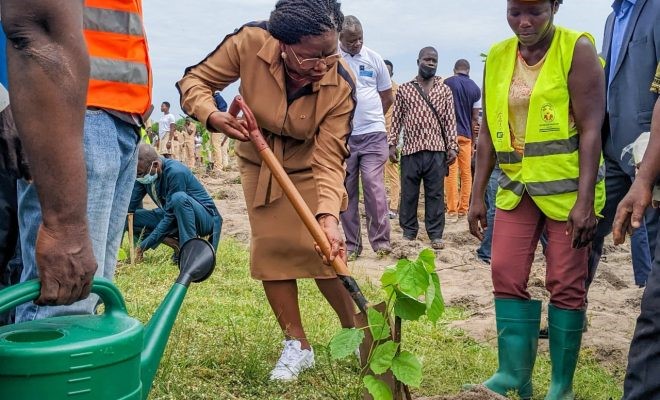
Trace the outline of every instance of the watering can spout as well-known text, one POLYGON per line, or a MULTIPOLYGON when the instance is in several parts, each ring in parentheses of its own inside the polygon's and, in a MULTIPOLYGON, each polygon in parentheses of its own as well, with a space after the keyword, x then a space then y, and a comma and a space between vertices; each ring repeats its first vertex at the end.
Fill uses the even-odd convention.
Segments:
POLYGON ((201 239, 191 239, 184 244, 180 250, 179 265, 180 273, 178 279, 152 317, 146 327, 144 337, 144 348, 141 355, 141 377, 143 398, 146 399, 151 388, 158 367, 166 346, 177 315, 181 307, 188 288, 191 282, 201 282, 207 279, 213 271, 215 264, 215 252, 213 246, 201 239))

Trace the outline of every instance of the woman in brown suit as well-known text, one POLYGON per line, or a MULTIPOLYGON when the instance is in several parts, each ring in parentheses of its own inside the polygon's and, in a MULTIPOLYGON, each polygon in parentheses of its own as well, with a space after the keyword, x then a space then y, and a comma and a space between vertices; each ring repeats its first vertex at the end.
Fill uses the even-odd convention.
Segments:
POLYGON ((340 4, 333 0, 279 0, 268 21, 249 23, 225 38, 221 44, 200 63, 187 69, 183 78, 178 83, 183 110, 213 131, 222 132, 237 140, 236 150, 252 233, 251 244, 251 275, 262 282, 269 302, 286 337, 282 354, 271 374, 271 380, 295 380, 298 373, 314 365, 314 355, 303 330, 298 303, 296 278, 312 278, 338 315, 343 327, 353 327, 353 306, 349 297, 332 269, 326 265, 315 251, 313 240, 247 137, 247 131, 241 122, 229 114, 217 110, 211 93, 222 89, 240 79, 240 93, 255 114, 258 123, 276 155, 314 213, 332 245, 332 257, 346 257, 344 241, 338 227, 338 213, 346 207, 344 160, 348 154, 346 143, 351 130, 352 115, 355 107, 353 79, 337 50, 338 34, 343 22, 340 4))

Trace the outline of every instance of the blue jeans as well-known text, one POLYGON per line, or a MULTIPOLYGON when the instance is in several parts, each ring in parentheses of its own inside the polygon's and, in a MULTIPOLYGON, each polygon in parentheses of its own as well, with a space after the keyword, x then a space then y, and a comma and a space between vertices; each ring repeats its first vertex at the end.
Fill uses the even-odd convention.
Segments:
MULTIPOLYGON (((168 236, 174 236, 178 238, 180 247, 189 240, 196 237, 210 235, 213 233, 214 223, 214 215, 209 211, 196 200, 188 195, 184 192, 176 192, 171 197, 171 205, 176 219, 176 223, 169 227, 167 233, 168 236)), ((162 208, 157 208, 152 210, 142 209, 135 210, 134 217, 134 234, 138 236, 147 237, 156 227, 165 216, 165 212, 162 208)))
MULTIPOLYGON (((87 173, 87 214, 91 241, 98 268, 95 275, 113 279, 118 253, 137 168, 137 144, 139 138, 134 127, 100 110, 88 110, 85 117, 84 130, 84 148, 87 173)), ((35 243, 42 216, 35 186, 23 180, 18 182, 20 237, 24 267, 21 281, 37 278, 38 272, 35 256, 35 243)), ((43 307, 30 303, 17 307, 16 321, 20 322, 62 315, 93 313, 98 301, 98 296, 91 294, 88 298, 68 306, 43 307)))
POLYGON ((480 246, 477 250, 477 256, 482 260, 490 263, 491 257, 492 238, 496 207, 496 197, 498 186, 498 181, 501 171, 496 165, 489 179, 485 198, 487 209, 487 223, 488 225, 484 233, 484 236, 480 246))

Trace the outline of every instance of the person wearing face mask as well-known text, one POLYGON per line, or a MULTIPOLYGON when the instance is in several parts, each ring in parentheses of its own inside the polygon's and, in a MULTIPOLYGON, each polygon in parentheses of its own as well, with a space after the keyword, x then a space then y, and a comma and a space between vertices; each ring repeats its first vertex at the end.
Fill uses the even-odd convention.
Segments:
POLYGON ((405 240, 416 240, 419 228, 417 213, 420 187, 420 183, 424 181, 425 209, 425 227, 433 248, 439 250, 444 248, 443 236, 445 224, 444 179, 448 172, 448 166, 455 162, 458 152, 456 117, 452 92, 441 77, 436 76, 438 53, 433 47, 426 47, 420 50, 417 62, 418 66, 418 74, 412 81, 402 84, 398 89, 392 121, 392 128, 388 135, 389 157, 391 162, 398 162, 397 146, 399 135, 403 131, 403 146, 401 150, 401 195, 399 221, 405 240))
POLYGON ((136 249, 136 259, 140 261, 145 251, 156 248, 161 242, 175 249, 173 260, 177 260, 179 248, 187 241, 195 237, 211 236, 210 241, 217 250, 222 224, 222 219, 210 195, 187 167, 178 161, 161 157, 151 145, 141 144, 139 148, 136 182, 134 186, 129 209, 134 215, 133 227, 137 239, 141 238, 136 249), (150 210, 141 207, 142 201, 147 194, 158 207, 150 210))
POLYGON ((251 230, 251 276, 262 282, 269 303, 284 334, 283 351, 270 375, 271 380, 295 380, 300 372, 314 365, 314 354, 303 328, 298 303, 297 279, 314 278, 318 287, 338 315, 343 328, 354 327, 352 301, 331 267, 323 264, 323 258, 316 253, 313 239, 248 138, 245 126, 235 117, 218 109, 213 93, 240 79, 240 93, 255 115, 258 124, 275 155, 313 212, 332 246, 331 258, 338 257, 346 258, 346 245, 339 229, 339 213, 346 208, 346 200, 344 160, 348 155, 347 143, 355 106, 355 81, 338 51, 338 34, 344 19, 339 2, 332 0, 279 0, 267 21, 249 23, 226 37, 219 46, 200 63, 187 69, 177 86, 181 94, 182 109, 213 132, 221 132, 237 141, 235 147, 251 230))
POLYGON ((473 194, 468 219, 471 233, 481 240, 487 223, 484 193, 496 160, 501 170, 497 195, 491 260, 498 342, 499 369, 482 385, 491 391, 504 395, 512 391, 524 399, 532 398, 532 373, 535 362, 541 313, 541 300, 532 300, 526 286, 541 232, 547 234, 546 261, 546 287, 550 294, 548 313, 550 359, 552 364, 551 381, 545 400, 573 399, 573 377, 577 364, 584 320, 589 249, 605 199, 604 172, 601 151, 601 128, 605 113, 605 78, 592 35, 553 25, 561 0, 507 0, 507 20, 515 36, 493 46, 487 56, 484 83, 484 115, 479 136, 473 194))

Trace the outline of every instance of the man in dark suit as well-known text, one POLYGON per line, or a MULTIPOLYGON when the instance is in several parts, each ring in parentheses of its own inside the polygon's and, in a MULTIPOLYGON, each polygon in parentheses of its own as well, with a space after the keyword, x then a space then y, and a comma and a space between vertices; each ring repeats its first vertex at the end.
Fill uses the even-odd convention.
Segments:
MULTIPOLYGON (((617 205, 631 186, 635 173, 634 166, 621 157, 623 148, 637 139, 642 132, 650 131, 653 110, 659 94, 650 90, 660 58, 660 0, 615 0, 613 7, 614 11, 608 18, 605 29, 603 55, 606 60, 607 96, 607 115, 603 132, 603 146, 606 165, 606 184, 607 200, 603 213, 605 218, 599 223, 598 230, 592 246, 592 253, 589 264, 589 278, 593 278, 602 250, 604 237, 610 232, 617 205)), ((629 357, 623 400, 643 400, 660 399, 660 381, 658 377, 660 362, 660 342, 657 337, 659 299, 651 294, 658 292, 654 287, 645 292, 642 308, 643 312, 638 320, 629 357)), ((654 233, 657 229, 657 216, 651 211, 646 211, 646 226, 653 238, 650 242, 655 243, 654 233)), ((655 269, 650 272, 649 282, 655 283, 660 266, 656 259, 655 269)), ((646 234, 641 223, 640 228, 636 231, 637 239, 643 241, 646 234)))
MULTIPOLYGON (((617 205, 630 188, 635 173, 634 166, 625 157, 622 161, 622 152, 625 147, 636 140, 639 135, 650 130, 651 116, 658 95, 649 91, 649 85, 653 80, 660 55, 660 0, 615 0, 612 6, 613 10, 607 20, 604 37, 602 54, 606 61, 607 103, 607 114, 603 129, 603 146, 606 168, 606 186, 607 200, 603 212, 604 218, 599 222, 597 232, 593 242, 589 263, 588 287, 593 279, 602 253, 604 238, 611 232, 613 220, 617 205)), ((633 234, 633 265, 636 271, 636 283, 640 286, 644 285, 652 264, 651 252, 654 248, 658 220, 657 213, 651 209, 646 216, 646 222, 633 234)))
MULTIPOLYGON (((648 280, 648 285, 644 292, 641 305, 641 312, 638 319, 628 358, 628 365, 626 377, 624 384, 624 400, 660 399, 660 343, 657 339, 660 335, 660 247, 656 246, 656 255, 653 269, 648 280)), ((660 100, 659 98, 654 109, 651 137, 634 183, 628 194, 618 207, 614 225, 614 240, 615 244, 623 243, 628 226, 640 227, 646 208, 653 202, 656 207, 659 199, 657 193, 660 181, 660 100)), ((651 90, 660 95, 660 63, 651 90)), ((660 242, 660 234, 656 240, 660 242)))

